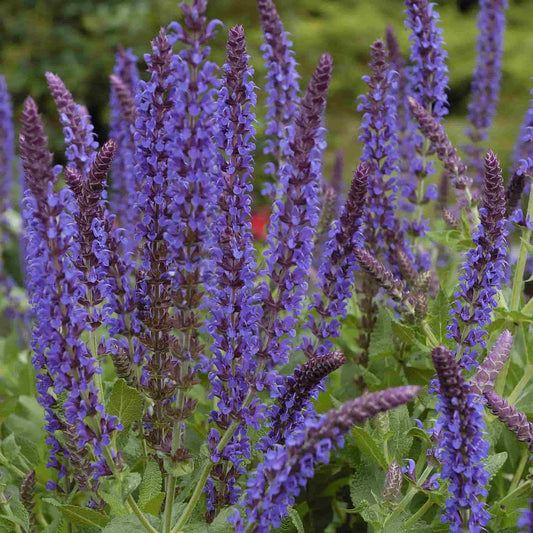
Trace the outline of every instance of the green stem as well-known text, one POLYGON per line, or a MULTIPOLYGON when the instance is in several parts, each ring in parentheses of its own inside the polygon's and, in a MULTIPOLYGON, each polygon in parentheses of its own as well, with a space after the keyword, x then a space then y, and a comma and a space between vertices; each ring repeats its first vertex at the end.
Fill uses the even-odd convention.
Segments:
POLYGON ((163 523, 163 533, 170 533, 172 528, 172 514, 176 484, 176 477, 173 475, 169 475, 167 482, 167 487, 163 523))
POLYGON ((514 404, 523 390, 530 382, 533 375, 533 365, 528 365, 525 370, 523 375, 509 396, 507 401, 511 404, 514 404))
POLYGON ((406 529, 410 526, 414 524, 425 515, 428 510, 432 507, 433 503, 430 499, 428 499, 421 508, 406 521, 402 529, 406 529))
POLYGON ((431 343, 431 347, 435 347, 439 345, 439 344, 438 340, 433 331, 427 322, 423 322, 422 324, 422 328, 427 338, 430 342, 431 343))
POLYGON ((529 453, 528 449, 523 449, 521 459, 518 467, 515 473, 509 489, 509 491, 514 491, 519 483, 526 465, 529 458, 529 453))
POLYGON ((504 497, 496 502, 491 506, 490 511, 491 515, 496 513, 508 500, 513 498, 519 494, 524 493, 529 492, 530 489, 533 482, 529 480, 518 486, 513 490, 508 492, 504 497))
POLYGON ((153 527, 148 521, 138 506, 133 497, 129 495, 126 501, 128 505, 144 527, 146 528, 149 533, 159 533, 158 530, 153 527))

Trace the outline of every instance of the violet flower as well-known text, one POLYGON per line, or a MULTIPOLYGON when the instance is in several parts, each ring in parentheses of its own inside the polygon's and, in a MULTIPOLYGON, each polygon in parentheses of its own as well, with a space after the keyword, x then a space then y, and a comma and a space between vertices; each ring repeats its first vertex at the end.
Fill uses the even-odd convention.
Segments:
MULTIPOLYGON (((425 0, 405 0, 407 18, 405 25, 411 32, 409 39, 411 43, 410 55, 411 67, 409 72, 410 84, 410 93, 423 108, 430 112, 438 122, 448 113, 448 104, 446 92, 448 81, 448 69, 445 62, 447 55, 443 47, 442 31, 438 26, 439 16, 433 7, 436 5, 425 0)), ((421 136, 416 134, 410 138, 413 148, 413 155, 407 179, 402 183, 402 193, 404 197, 413 201, 419 206, 428 201, 436 198, 437 192, 436 187, 430 185, 425 192, 423 187, 419 186, 420 182, 435 173, 433 162, 424 163, 424 159, 428 154, 428 147, 425 147, 421 136)), ((409 227, 414 234, 424 235, 427 227, 427 223, 418 212, 409 227)), ((423 269, 428 270, 429 265, 423 256, 423 269)))
POLYGON ((503 48, 503 39, 505 27, 505 11, 507 7, 507 0, 480 0, 480 10, 477 23, 479 31, 476 48, 477 52, 476 63, 472 81, 471 98, 468 108, 468 119, 470 124, 465 132, 471 143, 467 148, 469 159, 468 165, 470 169, 476 171, 476 181, 480 181, 483 170, 483 149, 479 144, 486 140, 495 115, 500 91, 503 48))
POLYGON ((52 156, 47 148, 47 140, 35 102, 29 97, 24 104, 20 149, 28 190, 25 194, 25 204, 28 214, 28 286, 36 320, 33 332, 32 347, 35 354, 32 361, 38 373, 37 382, 39 401, 44 408, 50 455, 48 466, 58 469, 60 479, 68 475, 65 459, 69 457, 69 450, 61 444, 55 435, 56 430, 73 429, 78 449, 88 445, 94 457, 91 467, 94 477, 109 473, 101 447, 110 445, 111 432, 121 427, 116 418, 107 415, 99 400, 99 392, 92 379, 100 370, 96 361, 81 338, 87 322, 87 312, 81 301, 84 293, 83 276, 73 262, 80 251, 74 238, 78 230, 67 208, 74 200, 68 188, 56 194, 52 189, 57 178, 51 168, 52 156), (67 396, 60 408, 55 397, 63 393, 67 396))
POLYGON ((114 73, 111 78, 110 113, 110 137, 116 140, 118 149, 112 168, 112 192, 110 196, 110 210, 115 214, 121 225, 129 231, 133 231, 133 226, 137 218, 134 206, 139 187, 135 171, 134 123, 136 111, 134 97, 139 79, 137 67, 137 58, 130 49, 126 50, 120 46, 115 56, 114 73))
POLYGON ((452 320, 448 328, 448 338, 457 341, 457 353, 462 365, 467 369, 478 365, 478 346, 484 348, 486 344, 486 326, 492 322, 491 314, 497 303, 495 298, 507 271, 507 252, 505 212, 506 201, 501 170, 497 158, 490 150, 485 157, 485 164, 482 205, 480 209, 480 225, 475 229, 472 238, 475 245, 467 254, 459 280, 459 284, 454 294, 456 298, 450 311, 452 320))
POLYGON ((65 152, 70 165, 76 167, 80 172, 85 177, 95 156, 95 151, 98 147, 93 130, 94 129, 87 111, 84 107, 76 103, 60 77, 50 72, 46 72, 46 77, 49 88, 56 103, 60 116, 60 121, 63 126, 64 137, 67 148, 65 152))
MULTIPOLYGON (((354 424, 361 424, 375 415, 411 401, 418 394, 419 386, 405 386, 368 394, 346 403, 337 410, 332 410, 317 419, 307 419, 305 428, 295 431, 287 440, 285 446, 279 446, 268 451, 263 462, 258 465, 256 472, 249 480, 243 503, 246 508, 246 517, 247 531, 261 533, 270 531, 272 527, 280 527, 282 518, 287 515, 289 506, 293 505, 302 488, 306 486, 308 478, 314 477, 316 463, 328 463, 332 451, 337 447, 343 448, 345 435, 354 424)), ((245 532, 243 521, 237 511, 230 520, 234 523, 237 532, 245 532)))
POLYGON ((319 200, 320 174, 315 160, 321 160, 321 126, 326 104, 326 95, 331 77, 332 61, 328 54, 323 54, 301 102, 300 111, 296 119, 294 138, 290 143, 291 156, 281 169, 281 195, 274 203, 270 220, 266 251, 266 273, 276 289, 274 294, 267 283, 263 283, 259 290, 263 308, 261 326, 265 332, 264 339, 258 355, 267 361, 270 368, 277 364, 284 364, 288 361, 289 342, 286 337, 294 337, 296 321, 294 315, 300 312, 304 296, 307 290, 307 278, 311 263, 315 229, 319 221, 319 200))
POLYGON ((437 409, 439 416, 437 420, 435 430, 439 437, 437 456, 442 465, 442 478, 449 481, 449 496, 441 519, 449 523, 450 531, 458 533, 465 530, 480 532, 491 518, 485 503, 480 499, 489 494, 485 487, 490 475, 483 465, 489 446, 483 435, 485 424, 483 420, 483 409, 463 377, 461 368, 455 360, 455 355, 441 345, 432 350, 432 356, 437 374, 439 386, 437 409))
POLYGON ((211 350, 213 357, 209 374, 211 385, 210 398, 216 398, 216 409, 211 411, 211 417, 222 433, 234 421, 242 422, 227 446, 221 450, 216 446, 221 436, 218 430, 212 429, 208 443, 212 444, 211 455, 214 463, 223 463, 220 469, 215 469, 207 485, 208 497, 207 505, 209 519, 221 507, 235 504, 241 494, 235 478, 245 473, 242 463, 244 458, 250 458, 251 449, 247 431, 248 425, 259 429, 260 405, 256 402, 249 406, 246 401, 257 367, 256 355, 259 348, 259 309, 254 287, 256 262, 251 229, 251 203, 253 163, 252 157, 255 146, 254 109, 256 99, 253 72, 246 49, 244 30, 241 25, 230 29, 227 47, 227 61, 223 68, 226 77, 219 93, 219 109, 216 120, 220 125, 218 140, 220 152, 220 176, 217 181, 219 212, 214 224, 216 243, 213 249, 214 289, 209 304, 210 313, 207 328, 213 339, 211 350))
POLYGON ((265 154, 271 154, 274 161, 268 164, 265 169, 266 173, 275 175, 279 172, 283 163, 293 153, 290 146, 294 133, 294 120, 298 111, 300 87, 298 81, 299 77, 296 67, 296 63, 289 35, 284 29, 273 0, 257 0, 257 6, 261 20, 264 39, 261 49, 267 70, 267 82, 265 87, 267 108, 266 118, 267 122, 265 134, 268 138, 264 151, 265 154))
POLYGON ((522 533, 533 533, 533 496, 529 501, 529 508, 523 510, 521 515, 517 522, 517 527, 520 527, 522 533))
MULTIPOLYGON (((0 217, 3 217, 5 211, 11 207, 11 203, 10 199, 12 194, 13 180, 13 166, 15 154, 14 139, 13 109, 5 78, 0 75, 0 217)), ((5 223, 0 219, 1 224, 5 223)), ((4 236, 0 236, 3 240, 4 236)))

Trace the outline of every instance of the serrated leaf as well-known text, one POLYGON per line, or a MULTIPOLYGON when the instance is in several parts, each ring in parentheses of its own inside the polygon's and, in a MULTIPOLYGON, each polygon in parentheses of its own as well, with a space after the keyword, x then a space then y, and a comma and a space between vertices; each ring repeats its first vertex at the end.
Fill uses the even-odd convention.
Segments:
POLYGON ((351 433, 356 445, 364 455, 381 466, 385 471, 388 467, 388 466, 380 446, 371 434, 363 428, 358 426, 354 426, 351 433))
POLYGON ((98 494, 103 500, 110 508, 112 516, 116 517, 125 516, 131 513, 126 507, 122 499, 115 494, 103 491, 99 491, 98 494))
POLYGON ((124 379, 119 379, 115 384, 112 391, 109 403, 109 414, 117 416, 122 423, 125 430, 134 422, 138 421, 142 418, 144 406, 144 401, 142 396, 136 389, 129 387, 124 379))
POLYGON ((20 447, 22 455, 27 459, 31 466, 36 466, 41 462, 42 458, 41 452, 38 446, 32 441, 28 439, 22 435, 17 435, 15 439, 17 443, 20 447))
POLYGON ((412 437, 417 438, 428 444, 432 443, 431 442, 428 435, 423 429, 416 427, 411 427, 407 433, 406 436, 408 437, 412 437))
POLYGON ((165 498, 165 492, 161 492, 158 494, 144 505, 142 508, 143 512, 150 514, 154 516, 158 516, 163 502, 165 498))
POLYGON ((22 527, 25 527, 25 522, 19 518, 15 516, 1 515, 0 514, 0 519, 4 520, 22 527))
POLYGON ((394 349, 394 346, 391 334, 391 318, 389 314, 385 309, 381 308, 377 317, 375 325, 370 336, 370 342, 368 352, 370 359, 380 356, 380 355, 393 353, 394 349))
POLYGON ((370 388, 374 387, 378 387, 381 383, 381 379, 372 372, 362 365, 358 364, 356 367, 357 372, 363 377, 365 382, 370 388))
POLYGON ((450 319, 449 312, 449 300, 443 290, 440 290, 435 300, 431 303, 429 317, 429 324, 439 343, 440 344, 446 344, 447 341, 446 336, 447 331, 446 329, 450 319))
POLYGON ((411 423, 408 409, 406 405, 402 405, 388 411, 390 428, 393 433, 392 439, 388 441, 388 450, 391 457, 400 460, 407 457, 412 444, 412 438, 407 435, 408 432, 411 427, 411 423))
POLYGON ((485 462, 486 468, 489 474, 492 479, 499 471, 503 466, 508 457, 508 453, 504 451, 499 453, 488 456, 485 462))
POLYGON ((10 502, 10 508, 14 516, 21 521, 23 526, 25 530, 30 531, 30 516, 27 510, 22 504, 18 498, 13 498, 10 502))
POLYGON ((152 460, 146 465, 140 488, 138 503, 141 509, 156 496, 161 492, 162 482, 162 475, 158 463, 154 460, 152 460))
POLYGON ((391 326, 392 331, 395 336, 402 342, 406 343, 408 345, 414 345, 416 340, 414 330, 410 327, 404 325, 393 319, 391 326))
POLYGON ((141 483, 141 479, 142 479, 140 474, 136 472, 131 472, 126 475, 122 481, 121 486, 121 492, 123 499, 126 499, 128 495, 130 495, 141 483))
POLYGON ((289 508, 289 516, 298 533, 305 533, 305 531, 303 523, 299 515, 297 510, 293 508, 289 508))
POLYGON ((109 518, 104 514, 93 509, 85 508, 72 505, 63 505, 59 508, 63 514, 72 524, 76 525, 94 527, 101 529, 105 527, 109 522, 109 518))

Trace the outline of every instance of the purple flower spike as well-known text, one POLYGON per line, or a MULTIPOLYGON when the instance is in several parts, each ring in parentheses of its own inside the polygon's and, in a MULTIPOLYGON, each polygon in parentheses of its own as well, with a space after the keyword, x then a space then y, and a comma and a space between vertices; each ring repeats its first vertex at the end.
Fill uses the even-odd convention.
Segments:
MULTIPOLYGON (((419 386, 405 386, 372 393, 346 403, 337 410, 332 410, 317 419, 307 419, 305 428, 295 431, 287 440, 285 446, 278 446, 268 451, 264 461, 258 465, 255 475, 250 478, 243 504, 246 508, 247 531, 258 533, 266 533, 274 527, 280 527, 282 518, 287 515, 289 506, 293 505, 302 488, 306 486, 307 480, 314 475, 316 462, 328 463, 333 449, 344 446, 344 436, 354 424, 362 424, 368 419, 378 414, 413 400, 419 392, 419 386)), ((234 519, 237 532, 245 532, 242 521, 234 519)))
POLYGON ((291 153, 290 145, 294 132, 293 122, 297 112, 299 101, 299 76, 296 69, 296 63, 289 35, 284 29, 273 0, 257 0, 257 6, 261 20, 264 38, 264 42, 261 47, 267 71, 267 83, 265 89, 267 96, 267 124, 265 133, 269 138, 264 150, 265 154, 272 154, 274 162, 267 165, 266 170, 268 174, 276 174, 280 169, 282 164, 291 153))
POLYGON ((364 112, 359 140, 363 142, 363 154, 361 158, 368 166, 369 183, 368 207, 365 218, 365 235, 368 248, 379 250, 385 246, 385 233, 396 228, 395 210, 397 187, 395 175, 398 169, 398 143, 396 135, 396 117, 395 74, 389 67, 387 60, 387 53, 384 43, 380 40, 376 40, 371 47, 371 75, 362 77, 369 89, 367 94, 359 97, 358 111, 364 112))
POLYGON ((307 290, 307 278, 311 263, 315 230, 319 220, 321 148, 321 129, 332 68, 332 60, 329 54, 323 54, 301 102, 300 111, 295 122, 294 139, 290 142, 291 156, 281 169, 280 196, 274 203, 269 226, 268 243, 266 251, 267 273, 277 291, 273 294, 268 284, 264 282, 260 288, 260 295, 263 302, 263 315, 261 327, 265 330, 264 341, 258 355, 268 361, 270 366, 287 363, 289 346, 285 336, 294 337, 296 320, 292 315, 301 312, 302 301, 307 290))
POLYGON ((477 394, 482 394, 493 389, 496 380, 500 372, 508 358, 511 350, 513 339, 511 333, 506 329, 498 338, 492 349, 480 366, 477 373, 471 381, 471 387, 473 392, 477 394))
POLYGON ((213 338, 211 369, 208 376, 212 386, 209 398, 216 398, 216 408, 211 413, 211 417, 222 433, 235 419, 243 423, 225 449, 218 449, 214 440, 211 451, 213 460, 217 464, 208 484, 208 517, 213 520, 215 510, 237 502, 241 490, 234 481, 245 472, 241 462, 251 454, 247 426, 259 427, 261 405, 256 402, 252 407, 243 406, 258 365, 256 355, 259 347, 258 314, 259 309, 254 289, 255 269, 255 253, 251 231, 252 156, 254 148, 255 122, 254 106, 256 101, 252 76, 253 72, 246 49, 244 30, 241 25, 230 29, 227 47, 227 62, 224 67, 225 79, 219 94, 220 109, 217 119, 221 126, 219 138, 221 176, 217 181, 219 215, 215 223, 216 245, 213 250, 214 276, 214 289, 209 307, 212 312, 206 328, 213 338))
POLYGON ((325 355, 311 357, 306 363, 296 368, 293 375, 287 377, 284 384, 284 391, 278 399, 276 408, 272 417, 271 430, 268 437, 268 442, 270 446, 274 444, 283 444, 286 438, 292 431, 303 423, 304 417, 302 412, 308 404, 310 400, 320 389, 324 379, 331 373, 342 366, 347 360, 342 352, 331 352, 325 355))
POLYGON ((483 167, 483 149, 479 143, 486 140, 496 112, 500 89, 503 48, 503 38, 505 27, 505 11, 507 7, 507 0, 480 0, 480 10, 477 23, 479 31, 476 48, 477 52, 476 63, 472 81, 471 100, 468 107, 468 119, 470 123, 466 133, 472 143, 467 148, 469 159, 469 168, 476 171, 476 180, 479 181, 482 175, 483 167))
POLYGON ((319 275, 318 286, 321 291, 315 293, 308 309, 310 313, 305 327, 311 330, 315 340, 304 337, 303 347, 307 356, 324 355, 331 347, 330 337, 338 337, 340 332, 340 317, 345 318, 347 302, 351 296, 356 263, 355 250, 362 245, 363 239, 360 229, 364 212, 367 195, 369 170, 366 164, 362 163, 355 172, 346 202, 339 220, 332 225, 319 269, 319 275))
POLYGON ((4 212, 11 207, 12 183, 13 164, 15 155, 14 148, 14 135, 13 112, 11 100, 4 77, 0 75, 0 217, 2 217, 4 212))
POLYGON ((488 406, 491 410, 508 429, 514 433, 519 441, 526 443, 530 452, 533 453, 533 424, 528 421, 525 414, 517 410, 515 406, 511 405, 493 390, 487 390, 484 394, 488 406))
POLYGON ((137 58, 130 49, 126 50, 120 47, 115 57, 114 73, 110 78, 111 85, 110 106, 110 136, 116 140, 118 148, 112 169, 112 192, 110 200, 110 210, 116 214, 121 225, 131 232, 136 220, 136 212, 134 207, 139 186, 135 172, 134 126, 136 114, 136 107, 134 98, 139 78, 136 64, 137 58))
POLYGON ((471 393, 470 388, 462 376, 461 368, 455 360, 454 354, 442 346, 438 346, 431 352, 439 383, 437 410, 439 414, 436 425, 436 431, 439 435, 437 458, 442 462, 442 478, 449 480, 450 495, 447 500, 442 519, 450 524, 450 531, 459 533, 467 527, 469 531, 481 531, 490 518, 486 505, 481 499, 488 494, 485 487, 490 474, 483 468, 483 460, 486 458, 489 446, 483 436, 484 425, 482 404, 475 401, 475 395, 471 393), (468 523, 465 522, 466 511, 470 511, 468 523))
POLYGON ((507 272, 507 246, 506 237, 507 233, 505 220, 506 200, 501 169, 494 153, 490 150, 485 157, 485 166, 482 205, 480 209, 480 226, 474 230, 473 238, 474 246, 467 254, 459 280, 459 284, 454 294, 456 298, 450 311, 452 320, 448 328, 448 337, 458 342, 457 352, 460 357, 461 365, 469 370, 473 365, 477 366, 478 346, 485 347, 487 333, 485 327, 492 322, 492 310, 497 306, 496 295, 507 272))
POLYGON ((95 140, 94 128, 86 108, 76 103, 60 77, 50 72, 46 72, 46 77, 49 88, 56 103, 57 108, 60 115, 60 121, 63 126, 63 131, 67 147, 66 154, 69 163, 80 171, 83 176, 86 175, 94 158, 98 144, 95 140))

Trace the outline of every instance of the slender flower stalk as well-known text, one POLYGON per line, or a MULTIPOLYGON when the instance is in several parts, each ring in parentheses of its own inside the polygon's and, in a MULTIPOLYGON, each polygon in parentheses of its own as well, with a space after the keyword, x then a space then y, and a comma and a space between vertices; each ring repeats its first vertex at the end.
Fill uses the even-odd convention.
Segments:
POLYGON ((317 158, 321 160, 321 134, 322 116, 325 110, 327 91, 331 77, 332 61, 329 54, 323 54, 301 102, 300 111, 295 122, 294 139, 290 142, 291 156, 282 168, 281 195, 274 203, 269 225, 267 248, 265 252, 267 265, 266 272, 271 280, 273 289, 265 282, 259 288, 260 299, 263 303, 261 327, 264 331, 263 342, 258 355, 267 361, 270 368, 277 364, 284 364, 288 361, 289 342, 286 337, 294 337, 296 320, 293 315, 300 312, 304 295, 307 289, 307 277, 311 264, 315 228, 319 221, 319 174, 316 162, 317 158))
POLYGON ((441 345, 432 350, 433 361, 437 374, 439 386, 437 410, 439 414, 435 430, 439 437, 437 456, 442 465, 442 478, 448 480, 450 495, 447 499, 442 517, 450 526, 450 531, 459 533, 468 527, 468 531, 481 531, 490 518, 486 505, 482 500, 488 493, 485 487, 488 481, 489 475, 482 464, 488 453, 488 444, 483 437, 484 423, 481 403, 475 401, 475 396, 463 377, 461 368, 455 359, 455 355, 441 345))
POLYGON ((479 31, 476 48, 477 52, 476 63, 472 81, 471 98, 468 108, 468 115, 469 125, 466 132, 471 144, 467 146, 468 158, 468 167, 475 172, 476 182, 481 183, 483 171, 483 155, 484 151, 481 143, 486 140, 496 112, 500 89, 503 49, 503 39, 505 27, 505 11, 507 7, 507 0, 480 0, 480 10, 477 23, 479 31))
POLYGON ((78 169, 82 176, 86 176, 93 161, 98 144, 95 140, 94 129, 86 109, 75 102, 71 94, 59 76, 47 71, 46 76, 49 88, 56 103, 60 116, 60 121, 63 126, 63 130, 66 144, 67 144, 66 155, 70 165, 78 169))
POLYGON ((115 56, 114 74, 110 78, 111 83, 110 106, 110 137, 116 140, 118 149, 112 168, 112 183, 110 199, 110 209, 116 216, 121 225, 129 231, 133 231, 133 227, 136 217, 134 206, 139 188, 135 171, 134 127, 136 110, 134 97, 139 79, 136 63, 137 58, 130 49, 119 48, 115 56))
POLYGON ((511 405, 503 398, 493 390, 483 392, 489 408, 510 431, 514 433, 519 441, 527 444, 530 453, 533 453, 533 424, 528 421, 525 414, 518 411, 514 405, 511 405))
MULTIPOLYGON (((337 447, 344 447, 344 436, 354 424, 362 424, 368 419, 380 413, 409 402, 418 394, 419 386, 405 386, 369 394, 348 402, 338 409, 330 411, 317 419, 308 419, 305 428, 294 432, 287 440, 285 446, 279 446, 267 452, 264 462, 260 463, 254 476, 250 479, 243 503, 246 508, 246 517, 247 531, 261 533, 269 531, 273 527, 280 527, 282 518, 288 513, 288 507, 294 504, 295 499, 306 484, 308 479, 315 474, 315 463, 328 463, 332 451, 337 447)), ((246 530, 237 510, 232 519, 238 533, 246 530)))
POLYGON ((308 308, 308 320, 304 326, 310 330, 314 338, 305 337, 302 346, 307 357, 313 357, 317 355, 323 355, 330 350, 332 345, 329 339, 340 336, 340 319, 346 317, 346 311, 347 303, 352 294, 352 289, 356 264, 355 250, 362 245, 363 237, 361 230, 367 195, 369 167, 363 162, 355 172, 346 202, 339 220, 332 225, 329 232, 329 238, 324 247, 324 251, 318 274, 318 287, 319 291, 315 292, 308 308))
POLYGON ((474 231, 473 238, 474 246, 467 254, 459 280, 459 284, 454 295, 456 299, 450 311, 452 320, 448 328, 448 338, 457 341, 457 355, 463 366, 468 369, 478 365, 478 346, 485 349, 487 333, 485 327, 492 322, 492 310, 498 305, 495 298, 507 271, 507 252, 505 210, 506 201, 501 170, 497 158, 490 150, 485 157, 485 163, 482 205, 480 209, 480 224, 474 231))
POLYGON ((483 394, 493 389, 498 376, 509 356, 511 349, 513 339, 511 334, 508 330, 504 330, 500 335, 490 352, 478 369, 477 373, 472 379, 470 383, 472 391, 477 394, 483 394))
MULTIPOLYGON (((446 93, 448 81, 448 69, 445 62, 447 55, 443 47, 442 30, 438 27, 439 15, 434 9, 434 5, 426 0, 405 0, 407 18, 405 24, 411 31, 410 40, 411 44, 410 57, 412 65, 410 72, 410 93, 422 107, 432 114, 439 123, 448 112, 448 103, 446 93)), ((426 190, 426 179, 435 172, 434 165, 428 161, 431 148, 429 141, 424 142, 421 136, 414 134, 411 139, 414 155, 411 160, 409 176, 416 176, 416 180, 408 179, 403 184, 403 196, 415 203, 417 209, 410 227, 414 234, 424 236, 427 226, 427 222, 422 216, 422 206, 430 200, 435 200, 437 193, 436 187, 429 185, 426 190)), ((426 270, 428 265, 423 265, 426 270)))
POLYGON ((267 70, 267 82, 265 88, 266 94, 267 112, 266 116, 267 122, 265 134, 268 138, 264 151, 265 154, 271 154, 274 161, 269 163, 265 168, 267 174, 277 175, 283 164, 291 154, 290 144, 294 135, 294 120, 298 112, 300 87, 298 81, 299 77, 296 67, 296 63, 289 35, 284 29, 273 0, 257 0, 257 6, 261 20, 264 39, 261 49, 267 70))
POLYGON ((241 492, 236 482, 239 476, 245 473, 242 463, 252 453, 246 427, 260 428, 261 405, 255 401, 250 407, 244 404, 257 369, 257 352, 259 348, 259 308, 254 288, 256 262, 251 231, 252 155, 255 147, 254 108, 256 101, 253 72, 246 49, 244 30, 241 25, 230 29, 227 47, 227 61, 224 67, 225 79, 219 94, 219 110, 216 118, 220 125, 219 142, 221 174, 217 182, 219 215, 215 223, 216 246, 214 250, 215 282, 210 304, 211 315, 206 328, 213 338, 211 350, 213 354, 212 366, 209 375, 211 386, 210 398, 216 398, 216 409, 212 410, 211 417, 219 429, 212 429, 208 441, 214 466, 207 484, 209 522, 221 507, 235 504, 241 492), (241 423, 226 448, 219 450, 220 432, 228 428, 234 420, 241 423))
POLYGON ((272 418, 270 431, 267 440, 269 448, 275 444, 283 444, 293 430, 302 426, 305 418, 303 411, 309 404, 310 399, 322 388, 324 378, 344 364, 346 360, 342 352, 331 352, 324 355, 310 357, 307 362, 296 368, 292 375, 288 376, 284 384, 283 392, 277 400, 272 418))

